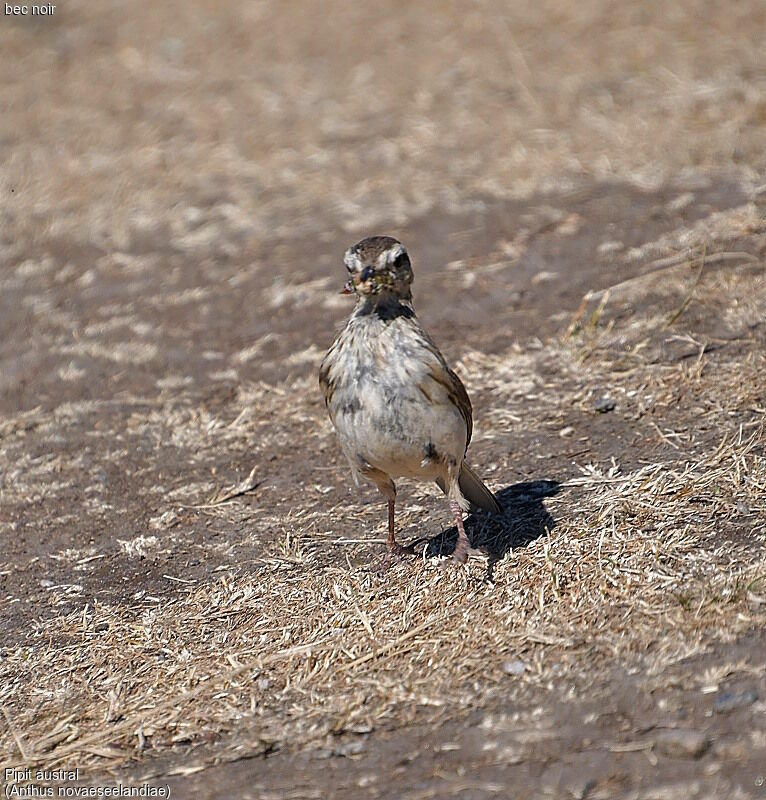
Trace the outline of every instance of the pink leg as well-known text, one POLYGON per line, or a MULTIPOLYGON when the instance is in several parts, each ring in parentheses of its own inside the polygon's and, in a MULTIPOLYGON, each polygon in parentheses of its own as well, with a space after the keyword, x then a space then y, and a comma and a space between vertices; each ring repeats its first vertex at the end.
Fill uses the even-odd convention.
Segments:
POLYGON ((395 533, 395 506, 396 490, 395 485, 388 475, 373 467, 367 466, 362 471, 366 478, 375 484, 381 493, 386 497, 388 505, 388 523, 387 552, 377 567, 377 571, 384 571, 389 567, 393 559, 398 559, 412 551, 396 542, 395 533))
POLYGON ((394 520, 395 498, 388 498, 388 514, 389 524, 387 542, 387 552, 381 560, 377 567, 377 571, 386 571, 390 566, 393 560, 398 560, 410 551, 398 543, 395 538, 395 527, 394 520))
POLYGON ((394 511, 395 507, 395 499, 389 499, 388 503, 389 525, 387 541, 388 554, 393 555, 400 556, 408 552, 406 548, 397 543, 395 537, 394 511))
POLYGON ((470 544, 464 528, 461 508, 456 500, 450 500, 450 507, 456 522, 458 533, 458 539, 452 558, 460 563, 466 563, 469 554, 473 549, 470 544))

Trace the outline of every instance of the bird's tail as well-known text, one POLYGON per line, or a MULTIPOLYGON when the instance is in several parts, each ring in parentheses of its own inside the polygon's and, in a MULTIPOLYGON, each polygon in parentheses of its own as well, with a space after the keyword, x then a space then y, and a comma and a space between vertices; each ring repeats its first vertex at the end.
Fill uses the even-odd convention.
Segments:
POLYGON ((463 461, 461 467, 458 482, 462 494, 474 505, 486 511, 496 514, 502 514, 502 510, 497 500, 493 494, 474 471, 463 461))
MULTIPOLYGON (((503 512, 496 498, 475 472, 463 461, 460 469, 458 484, 462 494, 472 505, 491 513, 501 515, 503 512)), ((443 492, 447 493, 447 487, 440 478, 436 480, 443 492)))

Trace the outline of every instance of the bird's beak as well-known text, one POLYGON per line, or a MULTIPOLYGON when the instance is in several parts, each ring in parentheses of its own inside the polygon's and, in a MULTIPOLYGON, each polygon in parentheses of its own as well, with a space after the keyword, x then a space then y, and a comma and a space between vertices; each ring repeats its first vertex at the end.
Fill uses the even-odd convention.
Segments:
POLYGON ((343 288, 339 293, 345 295, 352 294, 354 290, 353 287, 352 281, 350 278, 346 283, 343 288))

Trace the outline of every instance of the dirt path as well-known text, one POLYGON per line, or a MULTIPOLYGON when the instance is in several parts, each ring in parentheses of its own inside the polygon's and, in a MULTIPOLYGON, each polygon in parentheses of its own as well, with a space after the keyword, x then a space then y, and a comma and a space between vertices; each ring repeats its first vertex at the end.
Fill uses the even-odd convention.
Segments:
POLYGON ((505 17, 499 4, 450 5, 439 15, 392 2, 385 15, 339 3, 284 12, 277 5, 118 4, 97 12, 74 2, 46 21, 2 18, 0 45, 8 57, 0 135, 9 155, 0 178, 0 706, 0 757, 5 767, 78 767, 81 785, 144 781, 170 786, 174 797, 635 798, 766 797, 765 491, 766 315, 762 69, 756 4, 719 14, 701 4, 617 9, 594 0, 574 11, 553 2, 505 17), (477 423, 469 457, 504 502, 504 519, 469 518, 467 529, 485 555, 462 570, 442 567, 456 536, 442 499, 428 488, 404 483, 399 526, 421 555, 380 579, 367 568, 381 550, 385 519, 378 497, 351 484, 315 386, 317 364, 348 312, 341 257, 346 246, 375 231, 399 236, 413 255, 416 311, 470 388, 477 423), (255 468, 247 492, 221 500, 255 468), (371 31, 372 49, 347 31, 371 31))

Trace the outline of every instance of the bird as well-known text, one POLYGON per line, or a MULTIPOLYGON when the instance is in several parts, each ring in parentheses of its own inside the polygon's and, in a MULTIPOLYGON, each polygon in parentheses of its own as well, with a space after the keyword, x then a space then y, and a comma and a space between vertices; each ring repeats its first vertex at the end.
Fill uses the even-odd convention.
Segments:
POLYGON ((464 564, 473 550, 465 531, 462 514, 472 505, 495 515, 503 512, 495 496, 464 459, 472 434, 472 405, 465 387, 414 313, 412 294, 413 272, 408 252, 401 242, 390 236, 370 236, 347 249, 343 259, 349 277, 341 293, 355 295, 356 306, 322 361, 319 370, 319 384, 329 416, 357 487, 364 480, 375 485, 388 503, 388 534, 383 566, 411 551, 396 542, 395 527, 396 477, 434 481, 447 497, 459 534, 452 558, 464 564))

